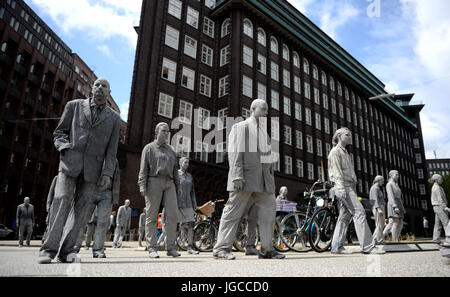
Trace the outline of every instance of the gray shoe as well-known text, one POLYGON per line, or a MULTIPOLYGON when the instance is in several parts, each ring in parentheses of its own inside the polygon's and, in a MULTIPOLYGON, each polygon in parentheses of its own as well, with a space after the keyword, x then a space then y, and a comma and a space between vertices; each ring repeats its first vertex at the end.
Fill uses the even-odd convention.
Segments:
POLYGON ((277 252, 278 251, 273 250, 273 251, 268 252, 264 254, 262 253, 259 254, 258 258, 261 259, 284 259, 286 256, 282 254, 277 252))
POLYGON ((235 257, 232 253, 223 251, 220 251, 216 253, 213 252, 213 256, 215 259, 230 260, 234 260, 235 258, 235 257))
POLYGON ((38 260, 38 264, 50 264, 52 262, 52 258, 49 256, 39 256, 38 260))
POLYGON ((245 254, 246 256, 253 255, 259 255, 259 253, 257 249, 255 248, 257 247, 250 246, 248 247, 246 247, 245 250, 245 254))
POLYGON ((167 256, 177 257, 181 256, 181 254, 174 250, 169 250, 171 251, 167 251, 167 256))
POLYGON ((103 253, 99 253, 97 254, 93 254, 93 258, 106 258, 106 255, 103 253))
POLYGON ((343 248, 342 248, 337 251, 333 251, 332 249, 331 253, 334 254, 353 254, 353 252, 345 249, 343 248))
POLYGON ((376 248, 374 248, 369 252, 363 254, 384 254, 387 252, 379 248, 374 247, 376 248))
POLYGON ((149 252, 149 257, 152 258, 159 258, 159 256, 157 252, 156 251, 153 251, 149 252))
POLYGON ((189 255, 190 254, 196 255, 199 254, 199 251, 198 251, 191 247, 189 247, 187 251, 189 255))

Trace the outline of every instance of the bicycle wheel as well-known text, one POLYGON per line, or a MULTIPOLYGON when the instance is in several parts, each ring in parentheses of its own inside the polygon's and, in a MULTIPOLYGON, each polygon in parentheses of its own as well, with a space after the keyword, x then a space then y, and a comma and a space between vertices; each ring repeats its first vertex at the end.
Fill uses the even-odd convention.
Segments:
POLYGON ((316 210, 312 216, 311 221, 308 227, 309 231, 309 238, 310 244, 313 250, 320 253, 329 250, 331 245, 333 235, 336 224, 336 218, 328 208, 323 208, 316 210))
POLYGON ((177 230, 177 232, 176 243, 179 248, 184 251, 187 251, 188 247, 188 243, 187 234, 188 232, 186 227, 185 226, 184 228, 182 224, 179 224, 177 230))
POLYGON ((273 243, 274 249, 280 252, 288 252, 290 249, 283 241, 280 234, 281 226, 280 222, 277 220, 276 219, 274 230, 273 243))
POLYGON ((216 241, 217 233, 217 228, 208 221, 203 221, 196 224, 194 228, 194 240, 193 244, 196 249, 203 252, 208 252, 212 251, 216 241))
POLYGON ((280 236, 285 245, 290 249, 299 252, 307 252, 311 250, 311 247, 308 240, 308 234, 306 231, 307 224, 306 223, 306 216, 302 213, 294 212, 284 217, 280 225, 280 236))
POLYGON ((241 252, 245 252, 245 248, 247 240, 247 234, 248 222, 245 218, 240 221, 233 244, 233 246, 237 251, 241 252))

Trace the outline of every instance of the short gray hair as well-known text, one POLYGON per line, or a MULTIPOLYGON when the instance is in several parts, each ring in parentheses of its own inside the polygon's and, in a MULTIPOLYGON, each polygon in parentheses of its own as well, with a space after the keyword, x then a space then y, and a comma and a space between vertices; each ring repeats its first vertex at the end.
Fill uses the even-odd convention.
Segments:
POLYGON ((399 173, 398 170, 391 170, 389 173, 389 179, 391 179, 394 175, 395 173, 399 173))
POLYGON ((435 182, 440 178, 441 178, 443 177, 439 174, 434 174, 428 181, 429 183, 433 183, 435 182))
POLYGON ((255 99, 252 103, 250 109, 252 111, 254 111, 257 107, 261 105, 266 105, 264 106, 268 107, 267 102, 265 100, 261 99, 255 99))
POLYGON ((374 180, 373 183, 374 184, 379 183, 377 182, 383 181, 384 183, 384 177, 380 175, 377 175, 374 180))
POLYGON ((163 126, 165 126, 165 125, 169 127, 169 126, 168 124, 164 122, 161 122, 157 124, 155 130, 155 138, 157 137, 159 129, 163 126))

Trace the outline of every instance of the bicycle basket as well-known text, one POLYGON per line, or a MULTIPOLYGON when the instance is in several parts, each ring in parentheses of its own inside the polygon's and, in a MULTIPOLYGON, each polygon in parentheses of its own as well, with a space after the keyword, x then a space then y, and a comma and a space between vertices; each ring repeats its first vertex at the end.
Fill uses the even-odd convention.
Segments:
POLYGON ((210 216, 211 216, 214 211, 214 207, 212 201, 208 201, 208 202, 199 207, 199 210, 205 215, 209 217, 210 216))

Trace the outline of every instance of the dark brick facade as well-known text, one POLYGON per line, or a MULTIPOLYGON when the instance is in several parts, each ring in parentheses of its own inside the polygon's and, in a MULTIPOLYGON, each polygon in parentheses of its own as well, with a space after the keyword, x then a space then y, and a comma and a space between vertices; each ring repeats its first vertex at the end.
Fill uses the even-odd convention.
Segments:
MULTIPOLYGON (((132 199, 133 207, 144 208, 144 200, 140 198, 136 184, 141 149, 154 138, 154 130, 157 123, 164 121, 170 124, 172 119, 159 114, 160 93, 169 94, 173 99, 171 111, 172 118, 179 117, 180 100, 192 104, 193 109, 201 107, 209 110, 211 116, 217 116, 220 110, 228 108, 228 117, 239 117, 259 95, 258 84, 264 84, 265 96, 270 108, 269 117, 279 117, 280 159, 280 170, 276 174, 276 187, 288 186, 290 200, 298 200, 305 189, 318 179, 322 164, 327 177, 327 144, 331 146, 331 139, 335 129, 345 126, 352 129, 354 142, 350 150, 355 162, 355 168, 360 181, 357 193, 364 198, 363 204, 369 209, 367 198, 374 176, 380 173, 386 177, 391 169, 398 169, 401 173, 401 184, 408 213, 407 221, 415 232, 421 233, 419 217, 423 214, 423 205, 430 195, 427 187, 425 194, 420 193, 418 184, 425 181, 417 179, 417 168, 426 170, 419 114, 420 107, 395 105, 396 98, 370 101, 370 97, 383 93, 385 85, 285 0, 219 1, 214 9, 205 6, 205 1, 190 0, 170 1, 143 1, 130 104, 126 145, 121 147, 121 162, 123 166, 122 199, 132 199), (162 77, 163 58, 169 59, 176 63, 176 74, 173 83, 162 77), (187 67, 195 71, 194 90, 181 86, 183 67, 187 67), (179 37, 177 50, 166 44, 166 33, 168 25, 178 31, 179 37), (197 54, 195 59, 184 53, 186 35, 196 40, 197 54), (207 75, 212 81, 210 97, 200 94, 200 75, 207 75), (213 49, 213 63, 210 67, 202 61, 202 48, 203 44, 213 49), (219 95, 219 80, 227 75, 230 77, 229 93, 224 96, 219 95), (187 23, 188 9, 198 12, 198 30, 187 23), (221 66, 221 50, 229 44, 231 55, 229 63, 221 66), (251 96, 243 95, 243 75, 252 80, 251 96), (214 36, 210 37, 205 30, 205 16, 214 22, 214 36), (252 50, 252 67, 244 63, 244 46, 252 50), (258 70, 258 54, 265 57, 265 74, 258 70), (228 18, 231 24, 231 31, 222 37, 222 26, 228 18), (283 131, 285 126, 291 129, 291 144, 286 144, 283 131), (278 109, 272 105, 271 93, 274 89, 279 95, 278 109), (272 62, 278 66, 278 81, 271 77, 272 62), (302 149, 296 146, 296 130, 302 133, 302 149), (261 28, 264 32, 266 41, 264 45, 258 42, 258 32, 261 28), (313 152, 308 152, 306 139, 309 135, 313 141, 313 152), (303 161, 303 175, 297 173, 296 160, 303 161), (181 3, 181 14, 179 18, 171 13, 177 5, 181 3), (276 53, 271 49, 271 37, 277 38, 276 53), (244 27, 251 23, 252 38, 244 32, 244 27), (314 177, 308 177, 308 163, 313 165, 314 177), (301 119, 296 116, 295 102, 301 107, 301 119), (311 98, 306 97, 305 83, 310 84, 311 98), (414 149, 413 138, 420 138, 420 148, 414 149), (306 123, 306 109, 311 110, 311 123, 306 123), (420 153, 423 163, 416 163, 415 153, 420 153), (289 87, 284 76, 284 70, 289 71, 289 87), (289 102, 288 112, 284 109, 284 96, 289 102), (286 45, 289 59, 283 58, 283 50, 286 45), (316 88, 319 93, 319 101, 315 102, 314 93, 316 88), (300 92, 296 87, 296 77, 300 79, 300 92), (318 153, 317 139, 321 141, 321 153, 318 153), (320 118, 320 128, 316 122, 316 113, 320 118), (325 118, 328 122, 328 131, 325 131, 325 118), (292 161, 289 171, 289 160, 285 157, 290 157, 292 161), (327 105, 323 102, 327 95, 327 105)), ((199 204, 218 196, 226 196, 227 161, 217 163, 214 153, 209 153, 208 162, 200 161, 196 152, 191 152, 191 171, 196 181, 199 204)), ((195 143, 191 141, 191 151, 195 149, 195 143)), ((172 136, 178 132, 174 128, 172 136)))

